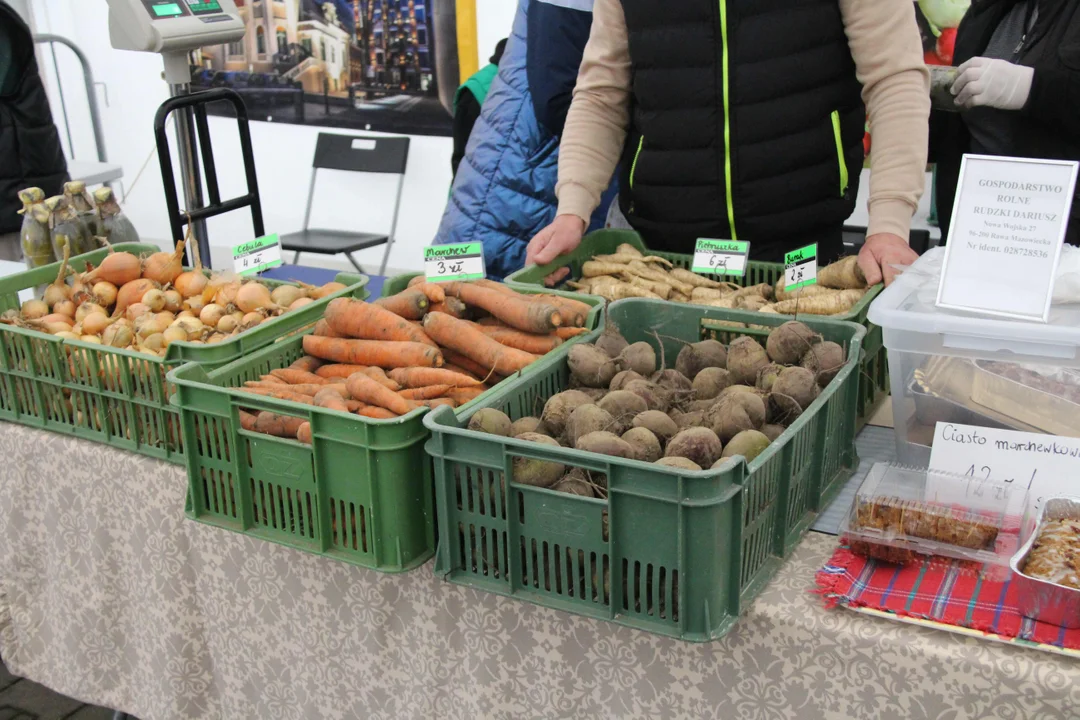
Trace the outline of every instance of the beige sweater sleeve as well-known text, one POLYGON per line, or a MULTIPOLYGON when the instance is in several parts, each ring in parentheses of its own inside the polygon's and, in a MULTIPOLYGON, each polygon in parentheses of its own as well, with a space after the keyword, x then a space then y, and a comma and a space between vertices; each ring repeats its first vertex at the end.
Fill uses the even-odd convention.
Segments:
MULTIPOLYGON (((925 183, 929 110, 929 75, 923 62, 921 43, 914 13, 914 4, 909 0, 840 0, 847 35, 868 110, 873 134, 873 161, 869 205, 869 234, 891 232, 906 238, 925 183)), ((595 0, 591 33, 583 57, 560 148, 559 177, 556 189, 559 215, 574 215, 588 222, 620 158, 629 125, 631 70, 625 21, 620 0, 595 0)))
POLYGON ((912 218, 924 189, 929 129, 929 74, 926 68, 913 3, 909 0, 839 0, 845 27, 868 112, 872 138, 868 235, 886 232, 908 238, 912 218))
POLYGON ((583 219, 587 224, 609 183, 621 155, 629 124, 631 71, 626 24, 620 0, 595 0, 590 38, 586 46, 560 146, 558 181, 555 192, 559 199, 557 215, 574 215, 583 219))

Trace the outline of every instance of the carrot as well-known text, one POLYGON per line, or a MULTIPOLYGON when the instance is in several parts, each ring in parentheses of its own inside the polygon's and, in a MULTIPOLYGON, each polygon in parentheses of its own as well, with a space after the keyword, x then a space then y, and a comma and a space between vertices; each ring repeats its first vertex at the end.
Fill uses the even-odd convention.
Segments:
POLYGON ((339 338, 344 336, 333 331, 330 327, 328 323, 324 317, 318 321, 314 327, 313 334, 318 336, 339 338))
POLYGON ((590 332, 587 328, 579 327, 567 327, 565 328, 559 328, 554 332, 555 336, 565 341, 577 336, 590 332))
POLYGON ((362 365, 372 365, 384 368, 405 367, 441 367, 443 363, 443 355, 437 347, 413 342, 339 339, 307 335, 302 340, 305 352, 335 362, 362 365))
POLYGON ((492 368, 485 368, 480 364, 461 354, 444 348, 443 352, 446 362, 465 369, 467 372, 480 379, 486 381, 495 377, 502 377, 496 373, 493 375, 492 368))
POLYGON ((482 365, 491 364, 497 372, 508 375, 517 372, 538 359, 535 355, 499 344, 469 323, 442 313, 429 313, 424 319, 424 326, 429 335, 441 345, 452 349, 472 359, 482 365))
POLYGON ((406 320, 378 305, 345 298, 337 298, 327 306, 325 317, 331 329, 350 338, 420 343, 430 345, 436 345, 420 329, 412 325, 406 320))
POLYGON ((283 369, 271 370, 270 375, 285 381, 291 385, 304 384, 325 384, 327 381, 314 373, 305 370, 283 369))
POLYGON ((303 422, 297 430, 296 439, 301 442, 309 445, 312 444, 312 434, 311 427, 309 422, 303 422))
POLYGON ((460 406, 474 399, 483 393, 486 390, 478 388, 457 388, 447 392, 447 397, 455 401, 460 406))
POLYGON ((257 418, 255 414, 242 410, 238 410, 239 417, 242 429, 249 431, 254 431, 257 418))
POLYGON ((563 341, 553 335, 536 335, 511 329, 488 325, 475 325, 479 330, 502 345, 538 355, 544 355, 563 343, 563 341))
POLYGON ((274 384, 286 386, 290 384, 285 381, 272 375, 263 375, 258 382, 268 384, 274 384))
POLYGON ((293 362, 289 367, 289 369, 302 370, 309 372, 315 372, 320 366, 324 364, 324 361, 308 355, 306 355, 293 362))
POLYGON ((299 418, 278 414, 267 411, 263 411, 258 414, 255 422, 254 431, 283 438, 296 438, 301 425, 307 422, 299 418))
POLYGON ((588 304, 574 299, 556 295, 538 295, 530 297, 535 301, 546 302, 557 307, 566 324, 578 327, 583 327, 592 309, 588 304))
POLYGON ((344 379, 356 372, 367 370, 369 366, 334 363, 323 366, 316 371, 317 375, 325 379, 344 379))
POLYGON ((437 284, 424 282, 426 283, 418 285, 416 289, 418 289, 426 295, 432 304, 445 302, 446 296, 444 289, 437 284))
POLYGON ((335 388, 327 387, 314 394, 314 404, 323 408, 344 412, 349 412, 345 399, 335 388))
POLYGON ((376 406, 366 406, 357 412, 358 415, 365 417, 376 419, 394 419, 400 416, 392 411, 376 406))
POLYGON ((427 295, 418 289, 410 289, 389 297, 385 297, 374 301, 374 303, 405 319, 417 320, 423 317, 430 303, 427 295))
POLYGON ((557 308, 552 304, 533 302, 521 296, 505 294, 498 291, 472 284, 455 282, 444 284, 444 289, 448 295, 454 295, 471 307, 483 309, 515 329, 541 334, 545 334, 564 324, 557 308))
POLYGON ((314 396, 317 391, 329 386, 324 384, 308 383, 310 384, 284 385, 279 385, 271 383, 264 383, 260 381, 249 381, 244 384, 245 388, 276 390, 300 394, 310 396, 314 396))
POLYGON ((443 312, 459 319, 467 319, 470 313, 467 306, 458 298, 452 296, 445 298, 445 301, 438 303, 433 303, 428 307, 428 312, 443 312))
POLYGON ((312 397, 297 393, 284 390, 279 390, 267 388, 236 388, 242 392, 270 397, 281 400, 296 402, 304 404, 313 404, 312 397))
POLYGON ((504 294, 521 295, 503 283, 487 279, 480 279, 472 281, 475 285, 497 291, 504 294))
POLYGON ((427 400, 445 396, 453 388, 451 385, 441 384, 407 389, 399 391, 399 395, 404 398, 410 400, 427 400))
POLYGON ((481 382, 481 380, 475 376, 472 372, 462 367, 453 364, 447 361, 441 369, 442 369, 461 374, 477 382, 481 382))
POLYGON ((399 415, 403 415, 409 412, 412 405, 404 398, 383 386, 363 373, 356 373, 347 379, 347 387, 351 396, 355 399, 368 404, 385 408, 399 415))
POLYGON ((466 374, 462 374, 443 368, 439 369, 423 368, 402 368, 391 370, 388 374, 390 378, 406 388, 417 388, 444 384, 453 387, 461 386, 466 387, 480 385, 479 381, 466 374))
POLYGON ((457 403, 450 398, 441 397, 425 400, 417 401, 417 404, 431 408, 437 407, 441 405, 446 405, 452 408, 457 407, 457 403))

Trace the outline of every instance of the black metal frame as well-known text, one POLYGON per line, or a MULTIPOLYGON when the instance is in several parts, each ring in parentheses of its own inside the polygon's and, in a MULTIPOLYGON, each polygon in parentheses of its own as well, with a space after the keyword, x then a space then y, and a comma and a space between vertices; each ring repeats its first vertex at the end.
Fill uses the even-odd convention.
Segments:
MULTIPOLYGON (((260 237, 265 234, 248 118, 247 108, 239 94, 228 88, 216 88, 171 98, 162 103, 155 116, 155 135, 170 225, 175 240, 184 237, 184 225, 250 206, 255 237, 260 237), (166 123, 169 115, 178 110, 194 116, 203 168, 210 202, 202 208, 187 208, 186 212, 180 210, 169 142, 166 132, 166 123), (235 108, 247 185, 247 194, 225 201, 221 200, 207 117, 206 105, 219 101, 229 102, 235 108)), ((204 266, 210 267, 210 250, 208 240, 204 237, 199 249, 204 266)))

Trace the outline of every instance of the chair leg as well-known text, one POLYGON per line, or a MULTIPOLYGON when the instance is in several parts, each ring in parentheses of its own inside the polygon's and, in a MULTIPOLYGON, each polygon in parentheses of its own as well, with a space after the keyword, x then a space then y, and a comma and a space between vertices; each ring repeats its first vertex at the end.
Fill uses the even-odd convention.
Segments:
POLYGON ((351 263, 356 269, 359 274, 364 275, 364 271, 351 253, 346 253, 347 257, 351 263))
POLYGON ((379 271, 379 275, 385 277, 386 273, 386 269, 390 252, 394 240, 389 240, 387 244, 379 271))
POLYGON ((293 265, 298 265, 298 261, 301 253, 298 249, 294 255, 293 265))

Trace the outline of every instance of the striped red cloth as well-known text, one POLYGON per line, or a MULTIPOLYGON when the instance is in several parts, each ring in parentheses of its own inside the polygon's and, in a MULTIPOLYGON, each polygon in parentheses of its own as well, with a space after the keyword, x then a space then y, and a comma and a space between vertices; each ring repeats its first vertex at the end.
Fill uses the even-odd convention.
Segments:
POLYGON ((905 565, 897 565, 857 555, 840 545, 829 561, 816 575, 817 591, 824 596, 829 607, 838 604, 855 607, 865 607, 990 633, 1000 636, 1071 649, 1080 649, 1080 628, 1068 629, 1023 617, 1017 608, 1015 587, 1010 580, 979 572, 968 563, 938 557, 928 558, 905 565))

